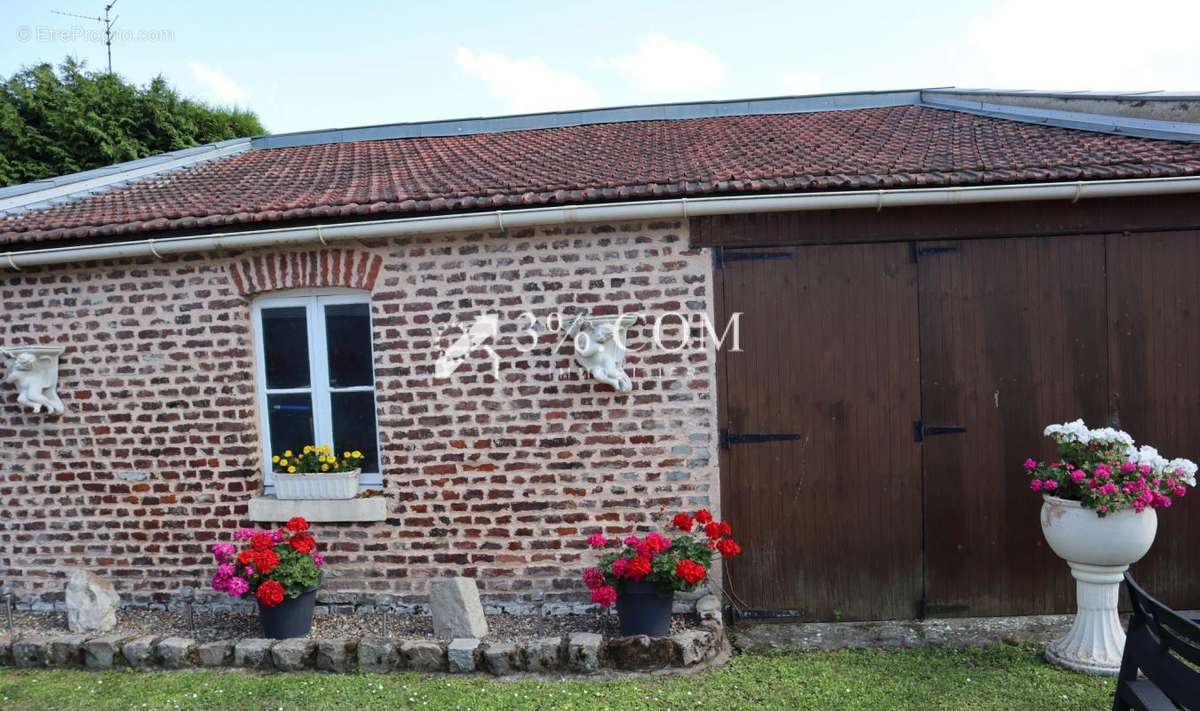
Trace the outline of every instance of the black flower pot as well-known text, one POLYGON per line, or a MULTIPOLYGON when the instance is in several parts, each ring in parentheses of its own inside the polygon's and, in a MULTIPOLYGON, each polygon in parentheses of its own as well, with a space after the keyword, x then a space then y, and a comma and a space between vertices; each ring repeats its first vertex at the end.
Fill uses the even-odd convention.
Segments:
POLYGON ((627 581, 622 584, 617 597, 617 609, 622 636, 645 635, 656 637, 667 636, 670 628, 674 591, 664 594, 652 583, 627 581))
POLYGON ((259 618, 265 637, 275 639, 306 637, 311 630, 315 604, 316 588, 307 591, 294 598, 286 599, 276 607, 268 608, 259 602, 259 618))

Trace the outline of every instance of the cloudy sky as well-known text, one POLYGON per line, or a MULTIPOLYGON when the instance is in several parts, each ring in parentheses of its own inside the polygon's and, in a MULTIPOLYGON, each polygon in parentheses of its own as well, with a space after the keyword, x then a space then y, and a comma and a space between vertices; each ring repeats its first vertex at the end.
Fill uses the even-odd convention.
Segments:
MULTIPOLYGON (((141 84, 159 73, 187 94, 214 103, 239 105, 256 111, 271 132, 616 105, 954 85, 1013 89, 1200 90, 1200 3, 1196 0, 1000 0, 788 2, 680 2, 492 1, 392 2, 291 0, 287 2, 208 0, 202 3, 164 3, 147 0, 118 0, 114 70, 141 84)), ((94 15, 102 11, 104 0, 0 0, 0 74, 6 76, 24 65, 74 55, 101 69, 106 61, 97 23, 53 14, 51 9, 94 15)))

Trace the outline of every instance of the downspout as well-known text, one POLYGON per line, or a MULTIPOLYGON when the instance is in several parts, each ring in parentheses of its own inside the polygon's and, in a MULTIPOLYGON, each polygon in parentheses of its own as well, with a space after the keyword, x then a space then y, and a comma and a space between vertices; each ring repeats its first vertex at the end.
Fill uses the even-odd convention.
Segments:
POLYGON ((880 190, 740 196, 725 196, 500 210, 480 213, 438 215, 300 227, 290 227, 151 239, 86 246, 70 246, 7 252, 0 256, 0 266, 19 271, 23 267, 130 258, 158 257, 218 250, 236 250, 378 238, 391 238, 448 233, 499 231, 566 224, 672 219, 720 215, 773 212, 976 204, 1028 201, 1067 200, 1200 193, 1200 176, 1084 182, 880 190))

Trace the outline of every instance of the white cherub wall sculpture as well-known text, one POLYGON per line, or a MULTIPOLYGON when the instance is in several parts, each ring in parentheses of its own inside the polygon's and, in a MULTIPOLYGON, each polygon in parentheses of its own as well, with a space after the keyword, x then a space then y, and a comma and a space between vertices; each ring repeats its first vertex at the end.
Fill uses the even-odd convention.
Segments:
POLYGON ((620 315, 578 318, 571 328, 574 332, 575 360, 597 380, 613 387, 620 392, 630 392, 633 388, 632 381, 623 369, 627 348, 626 329, 638 321, 639 317, 633 313, 620 315))
POLYGON ((11 360, 7 363, 8 371, 3 382, 15 384, 18 391, 18 403, 32 409, 33 413, 39 413, 44 407, 49 414, 59 415, 64 412, 64 406, 56 391, 58 376, 58 365, 59 357, 64 349, 60 347, 15 347, 0 350, 0 355, 11 360))

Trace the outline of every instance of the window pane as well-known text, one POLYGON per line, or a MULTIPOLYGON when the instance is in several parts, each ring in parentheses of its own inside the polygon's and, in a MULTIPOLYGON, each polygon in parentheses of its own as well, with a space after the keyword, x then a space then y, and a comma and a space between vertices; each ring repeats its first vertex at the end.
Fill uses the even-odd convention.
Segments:
POLYGON ((338 453, 357 450, 363 454, 362 468, 363 472, 378 472, 379 468, 376 447, 376 427, 374 393, 370 391, 363 392, 335 392, 331 394, 334 446, 338 453))
POLYGON ((286 450, 301 451, 305 445, 313 444, 314 439, 312 399, 308 393, 268 395, 267 400, 272 454, 281 454, 286 450))
POLYGON ((308 338, 305 307, 286 307, 261 310, 267 387, 273 389, 308 387, 309 382, 308 338))
POLYGON ((371 338, 369 305, 364 303, 329 305, 325 307, 326 330, 330 386, 335 388, 373 385, 371 351, 371 338))

